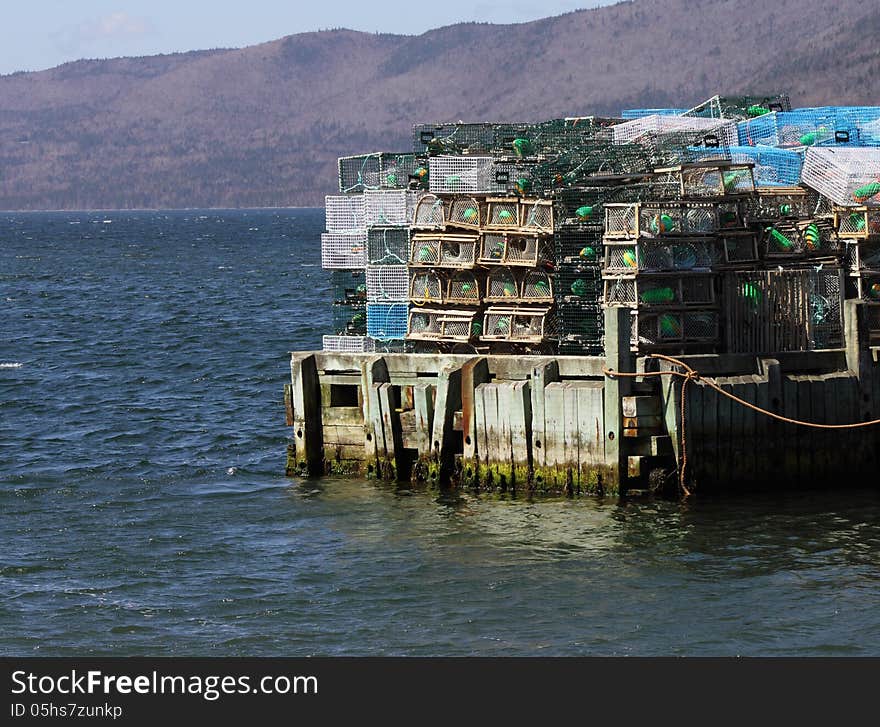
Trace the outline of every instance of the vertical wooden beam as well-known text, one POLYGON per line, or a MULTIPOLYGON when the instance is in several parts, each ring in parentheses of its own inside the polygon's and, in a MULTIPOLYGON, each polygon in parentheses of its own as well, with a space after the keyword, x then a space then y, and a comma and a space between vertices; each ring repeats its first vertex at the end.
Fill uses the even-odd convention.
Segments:
POLYGON ((384 435, 384 428, 381 423, 381 409, 378 392, 374 384, 388 383, 390 379, 385 359, 381 356, 373 356, 361 362, 361 393, 364 427, 364 438, 365 456, 368 476, 374 476, 381 477, 380 462, 386 458, 384 435))
POLYGON ((381 421, 385 444, 386 466, 384 471, 386 479, 399 480, 404 476, 408 477, 409 473, 402 472, 403 443, 398 409, 399 405, 398 389, 389 383, 374 384, 378 389, 379 401, 381 409, 381 421))
POLYGON ((456 364, 446 364, 439 372, 437 382, 437 391, 435 403, 435 413, 432 431, 432 461, 428 477, 438 485, 448 485, 454 470, 455 462, 455 446, 453 441, 455 434, 453 427, 455 412, 461 407, 461 366, 456 364))
POLYGON ((491 381, 487 357, 478 357, 465 362, 461 369, 461 396, 463 449, 462 462, 462 484, 469 485, 477 485, 478 459, 479 455, 477 429, 478 425, 475 408, 475 391, 478 385, 491 381))
POLYGON ((323 436, 320 383, 318 375, 317 364, 314 354, 303 353, 291 355, 292 418, 294 430, 294 447, 295 469, 302 475, 316 476, 323 473, 323 436))
MULTIPOLYGON (((606 492, 615 493, 625 489, 625 480, 627 469, 627 462, 622 440, 622 397, 629 394, 631 390, 631 379, 627 377, 615 378, 606 376, 604 386, 605 451, 608 482, 602 482, 606 492)), ((610 307, 605 309, 605 344, 606 366, 610 371, 635 372, 632 353, 630 349, 631 323, 631 315, 628 308, 610 307)))
POLYGON ((543 489, 548 475, 547 470, 552 464, 548 459, 545 438, 546 427, 545 410, 546 406, 545 387, 549 384, 559 380, 559 371, 558 362, 554 359, 538 365, 532 369, 531 400, 533 445, 533 483, 538 490, 543 489))
POLYGON ((434 387, 427 383, 420 383, 413 386, 413 406, 415 413, 415 436, 419 455, 430 455, 431 449, 431 437, 434 413, 434 387))
POLYGON ((509 422, 511 477, 513 488, 522 490, 528 488, 530 484, 533 464, 532 453, 532 434, 531 385, 529 381, 518 381, 509 386, 509 393, 510 405, 507 418, 509 422))

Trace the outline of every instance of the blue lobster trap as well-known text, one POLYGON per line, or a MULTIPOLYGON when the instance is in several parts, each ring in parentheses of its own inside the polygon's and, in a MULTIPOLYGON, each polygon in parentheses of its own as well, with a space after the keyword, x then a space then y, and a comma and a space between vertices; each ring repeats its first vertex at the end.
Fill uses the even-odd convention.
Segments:
POLYGON ((405 338, 407 330, 409 304, 405 301, 395 303, 372 303, 367 305, 367 335, 377 340, 383 341, 405 338))

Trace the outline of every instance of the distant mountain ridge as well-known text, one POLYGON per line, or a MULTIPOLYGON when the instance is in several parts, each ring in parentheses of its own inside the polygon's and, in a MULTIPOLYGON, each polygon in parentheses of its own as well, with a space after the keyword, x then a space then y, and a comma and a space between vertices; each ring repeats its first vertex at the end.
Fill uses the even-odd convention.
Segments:
POLYGON ((820 3, 815 0, 640 0, 516 25, 457 24, 412 37, 339 30, 300 34, 241 49, 200 51, 151 57, 77 61, 47 71, 0 76, 0 209, 223 207, 318 205, 335 188, 337 156, 379 150, 408 150, 412 123, 451 120, 527 121, 588 113, 616 114, 625 106, 689 105, 715 94, 789 92, 795 105, 880 104, 880 5, 856 0, 820 3))

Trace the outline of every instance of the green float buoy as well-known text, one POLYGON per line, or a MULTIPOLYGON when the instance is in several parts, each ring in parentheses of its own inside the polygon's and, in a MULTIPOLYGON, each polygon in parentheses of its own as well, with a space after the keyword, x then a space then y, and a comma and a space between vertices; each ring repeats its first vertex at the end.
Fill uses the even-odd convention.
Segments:
POLYGON ((586 295, 588 291, 588 287, 586 281, 581 278, 577 279, 571 284, 570 289, 575 296, 582 297, 586 295))
POLYGON ((674 314, 665 314, 660 317, 659 322, 661 335, 665 338, 677 338, 681 337, 681 326, 680 321, 674 314))
POLYGON ((595 258, 595 250, 591 246, 587 246, 582 248, 579 253, 579 257, 584 258, 595 258))
POLYGON ((593 207, 589 205, 585 205, 576 209, 575 213, 578 219, 583 221, 588 220, 591 216, 593 212, 593 207))
POLYGON ((774 242, 778 250, 786 252, 793 250, 794 244, 790 239, 774 227, 772 227, 767 229, 767 231, 774 242))
POLYGON ((853 193, 853 197, 857 202, 862 203, 874 196, 880 194, 880 182, 874 181, 857 188, 853 193))
POLYGON ((530 141, 524 138, 517 138, 512 141, 512 146, 516 156, 521 158, 531 154, 532 148, 530 141))
POLYGON ((478 217, 478 209, 471 207, 469 207, 462 211, 462 217, 464 221, 471 222, 475 222, 478 217))
POLYGON ((759 105, 750 105, 747 110, 747 114, 751 117, 756 117, 764 115, 770 113, 769 109, 763 106, 759 105))
POLYGON ((804 238, 804 244, 807 250, 814 252, 820 249, 821 245, 821 233, 818 227, 815 223, 811 223, 805 229, 803 234, 804 238))
POLYGON ((870 286, 869 291, 869 296, 874 299, 880 299, 880 282, 875 282, 870 286))
POLYGON ((652 233, 656 235, 666 233, 672 231, 675 223, 672 217, 667 214, 658 214, 652 218, 649 226, 652 233))

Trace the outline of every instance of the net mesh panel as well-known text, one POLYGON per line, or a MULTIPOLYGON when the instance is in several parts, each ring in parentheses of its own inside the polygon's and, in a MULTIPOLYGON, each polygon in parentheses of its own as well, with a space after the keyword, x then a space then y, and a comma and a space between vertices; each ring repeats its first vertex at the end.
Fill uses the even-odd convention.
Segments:
POLYGON ((328 232, 351 232, 360 230, 365 227, 364 212, 364 200, 363 195, 330 195, 325 197, 326 228, 328 232))
POLYGON ((373 153, 339 158, 338 163, 340 192, 346 193, 362 191, 366 189, 396 189, 408 187, 410 177, 420 165, 414 154, 406 153, 373 153))
POLYGON ((376 302, 400 302, 409 300, 409 275, 406 265, 367 266, 366 271, 366 277, 367 301, 371 303, 376 302))
POLYGON ((838 348, 843 345, 842 284, 842 278, 840 268, 818 270, 812 272, 810 281, 811 285, 809 298, 812 327, 812 338, 811 345, 817 349, 838 348))
POLYGON ((409 317, 409 321, 408 336, 421 336, 432 338, 440 335, 441 330, 441 326, 439 318, 436 314, 428 311, 412 310, 409 317))
POLYGON ((413 265, 438 265, 440 258, 441 236, 419 236, 413 236, 410 245, 409 263, 413 265))
POLYGON ((478 228, 483 225, 486 214, 486 206, 473 197, 467 196, 457 196, 452 201, 449 219, 450 224, 468 228, 478 228))
POLYGON ((413 225, 417 227, 430 228, 441 228, 446 224, 447 218, 447 210, 445 201, 433 194, 420 195, 416 203, 413 218, 413 225))
POLYGON ((347 352, 354 353, 375 352, 375 342, 371 338, 363 336, 334 336, 324 335, 322 342, 322 347, 324 351, 335 352, 347 352))
POLYGON ((443 302, 445 289, 445 281, 440 274, 432 270, 415 270, 411 272, 410 285, 410 298, 413 302, 424 303, 439 303, 443 302))
POLYGON ((521 211, 520 215, 521 225, 524 229, 539 232, 552 232, 554 228, 553 209, 553 204, 549 201, 525 201, 521 203, 521 211))
POLYGON ((601 229, 597 230, 595 226, 587 228, 576 226, 569 226, 557 230, 554 234, 555 261, 558 265, 567 262, 598 263, 604 259, 604 248, 601 229))
POLYGON ((488 274, 486 288, 486 300, 497 301, 514 302, 518 300, 520 296, 520 284, 515 271, 507 267, 502 266, 490 270, 488 274))
POLYGON ((367 334, 366 325, 366 308, 365 304, 351 304, 337 303, 332 306, 332 320, 333 330, 336 335, 363 336, 367 334))
POLYGON ((486 228, 497 228, 506 229, 519 227, 520 223, 519 208, 519 203, 515 199, 503 201, 497 200, 490 200, 488 203, 488 217, 486 223, 486 228))
POLYGON ((474 271, 460 271, 451 275, 448 282, 447 291, 447 302, 464 305, 479 305, 481 292, 481 282, 474 271))
POLYGON ((639 206, 635 204, 622 206, 610 205, 605 207, 605 234, 608 237, 627 238, 637 237, 638 233, 638 212, 639 206))
POLYGON ((321 238, 322 260, 322 267, 326 269, 348 269, 363 268, 366 263, 366 248, 367 236, 366 232, 356 232, 352 233, 322 233, 321 238))
POLYGON ((597 266, 583 266, 566 265, 558 267, 555 273, 555 281, 554 290, 557 301, 576 302, 583 305, 592 305, 597 308, 602 301, 603 290, 601 269, 597 266))
POLYGON ((367 334, 378 340, 403 339, 406 335, 408 320, 408 303, 402 302, 400 303, 376 303, 367 305, 367 334))
POLYGON ((408 229, 375 227, 368 230, 367 237, 367 265, 397 265, 406 264, 409 256, 410 240, 408 229))
POLYGON ((803 188, 796 190, 775 191, 765 188, 759 190, 755 196, 745 201, 746 217, 751 221, 765 221, 770 222, 782 219, 801 218, 810 217, 818 202, 818 196, 814 191, 803 188))
POLYGON ((507 239, 506 235, 497 233, 486 233, 481 236, 480 262, 488 264, 504 264, 506 252, 506 245, 507 239))
POLYGON ((637 304, 636 283, 635 278, 614 278, 604 280, 604 301, 606 305, 633 305, 637 304))
POLYGON ((460 268, 472 268, 476 262, 477 244, 477 239, 457 240, 443 239, 440 248, 440 256, 439 265, 447 267, 460 268))
POLYGON ((560 353, 602 355, 604 314, 600 306, 586 306, 575 303, 557 303, 557 312, 559 327, 560 353))
POLYGON ((725 262, 730 263, 755 262, 758 258, 757 234, 752 233, 738 235, 730 234, 722 236, 721 240, 724 250, 725 262))
POLYGON ((527 271, 523 277, 520 297, 527 302, 553 302, 554 298, 553 283, 552 276, 549 272, 540 270, 534 270, 532 271, 527 271))
POLYGON ((366 300, 366 279, 364 270, 334 270, 331 274, 330 278, 333 297, 334 302, 351 303, 364 303, 366 300))

